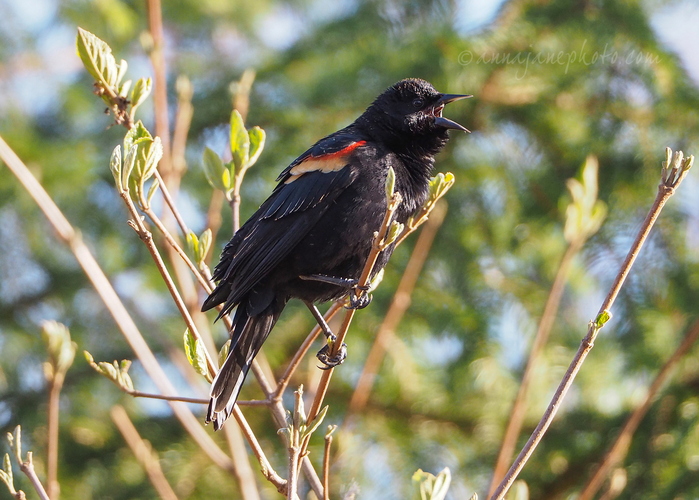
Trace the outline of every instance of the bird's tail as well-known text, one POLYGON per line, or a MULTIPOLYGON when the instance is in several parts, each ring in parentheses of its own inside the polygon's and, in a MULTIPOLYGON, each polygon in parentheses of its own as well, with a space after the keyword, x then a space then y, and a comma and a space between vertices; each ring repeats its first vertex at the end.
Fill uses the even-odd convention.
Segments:
POLYGON ((251 364, 276 322, 285 306, 285 302, 273 299, 270 305, 257 314, 248 314, 248 307, 244 302, 238 306, 232 325, 232 340, 229 354, 212 383, 206 423, 213 422, 215 431, 220 429, 231 413, 251 364))

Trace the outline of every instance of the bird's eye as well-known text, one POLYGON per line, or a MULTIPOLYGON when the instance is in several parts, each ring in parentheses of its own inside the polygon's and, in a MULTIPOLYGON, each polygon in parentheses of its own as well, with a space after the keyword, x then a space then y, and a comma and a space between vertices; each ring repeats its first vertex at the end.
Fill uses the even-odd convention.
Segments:
POLYGON ((413 100, 412 105, 417 109, 421 108, 424 104, 424 102, 422 99, 418 98, 417 98, 413 100))

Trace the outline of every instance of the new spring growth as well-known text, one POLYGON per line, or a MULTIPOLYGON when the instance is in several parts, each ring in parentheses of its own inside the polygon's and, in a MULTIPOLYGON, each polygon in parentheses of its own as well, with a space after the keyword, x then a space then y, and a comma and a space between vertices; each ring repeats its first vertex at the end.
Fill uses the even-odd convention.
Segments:
POLYGON ((692 155, 685 159, 682 151, 678 151, 673 154, 671 148, 667 147, 666 150, 666 160, 662 162, 661 179, 661 185, 673 189, 681 182, 686 175, 693 164, 694 156, 692 155))
POLYGON ((204 173, 210 185, 214 188, 224 192, 230 202, 236 189, 239 188, 246 170, 256 163, 264 148, 266 136, 264 130, 257 126, 246 129, 241 115, 237 110, 233 110, 230 119, 230 143, 231 161, 226 163, 212 150, 206 146, 204 151, 203 160, 204 173))
POLYGON ((117 125, 125 124, 129 126, 133 123, 136 110, 150 94, 152 89, 152 78, 142 78, 136 81, 130 94, 132 83, 130 79, 122 83, 128 66, 125 60, 121 60, 118 65, 111 49, 108 44, 88 31, 78 28, 76 43, 77 52, 85 68, 95 81, 95 94, 99 95, 107 105, 109 110, 113 112, 117 125))
POLYGON ((83 351, 85 357, 87 361, 93 369, 110 380, 118 386, 122 391, 129 392, 134 390, 134 386, 129 374, 128 371, 131 365, 131 360, 123 360, 118 364, 116 360, 112 363, 104 362, 95 362, 93 356, 87 351, 83 351))

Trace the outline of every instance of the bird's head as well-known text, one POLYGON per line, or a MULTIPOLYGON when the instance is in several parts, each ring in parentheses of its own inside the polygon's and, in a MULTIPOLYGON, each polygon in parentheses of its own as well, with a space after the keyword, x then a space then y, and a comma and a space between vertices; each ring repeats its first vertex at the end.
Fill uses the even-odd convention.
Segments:
POLYGON ((471 95, 443 94, 437 91, 429 82, 419 79, 405 79, 390 87, 377 98, 359 120, 389 144, 394 145, 399 142, 424 144, 428 150, 439 150, 446 142, 448 129, 452 129, 470 132, 464 126, 442 116, 445 105, 456 100, 472 97, 471 95))

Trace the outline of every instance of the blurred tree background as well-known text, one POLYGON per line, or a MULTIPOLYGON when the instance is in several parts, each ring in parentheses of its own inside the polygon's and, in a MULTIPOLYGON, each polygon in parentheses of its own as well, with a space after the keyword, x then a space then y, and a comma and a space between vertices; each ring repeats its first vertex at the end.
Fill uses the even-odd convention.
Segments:
MULTIPOLYGON (((333 447, 332 486, 334 496, 357 489, 360 498, 403 499, 409 496, 411 475, 418 467, 435 473, 448 466, 453 476, 449 499, 485 495, 536 328, 567 243, 564 237, 565 208, 570 201, 565 180, 578 176, 588 154, 599 159, 599 197, 609 207, 606 222, 574 258, 551 337, 534 372, 519 450, 539 419, 608 288, 654 196, 665 146, 699 154, 699 93, 686 68, 698 46, 687 19, 699 20, 699 8, 691 0, 514 0, 502 3, 461 0, 290 0, 173 0, 162 3, 169 98, 174 108, 178 75, 192 81, 194 114, 186 154, 188 169, 177 198, 188 224, 197 234, 204 230, 211 192, 201 168, 204 146, 223 154, 236 82, 248 67, 256 71, 246 123, 266 129, 268 145, 243 185, 243 220, 268 196, 278 172, 317 139, 351 122, 384 88, 407 76, 425 78, 442 92, 475 94, 475 98, 452 105, 445 114, 474 131, 470 136, 455 134, 437 162, 438 171, 455 173, 457 183, 447 196, 448 212, 366 406, 351 414, 348 405, 365 359, 408 260, 415 236, 396 252, 371 306, 358 314, 349 335, 349 360, 337 371, 330 387, 328 423, 340 424, 333 447), (675 41, 683 58, 666 44, 675 41)), ((110 43, 118 59, 128 59, 131 79, 150 74, 145 2, 129 0, 4 0, 0 5, 0 134, 29 166, 92 249, 182 394, 200 396, 208 389, 201 381, 184 379, 173 365, 185 329, 143 245, 125 222, 127 215, 113 188, 108 157, 125 132, 110 123, 75 52, 76 27, 83 27, 110 43)), ((691 174, 665 210, 561 412, 522 475, 532 498, 575 498, 660 369, 697 317, 699 290, 699 208, 696 171, 691 174)), ((47 355, 40 333, 42 320, 55 319, 68 325, 74 342, 100 360, 135 358, 69 250, 60 244, 40 211, 3 164, 0 168, 0 423, 3 433, 21 423, 41 476, 45 467, 47 389, 41 366, 47 355)), ((163 469, 179 498, 239 498, 234 478, 213 465, 189 438, 163 402, 130 398, 96 374, 79 355, 67 375, 61 399, 59 474, 62 499, 151 499, 156 493, 108 415, 114 403, 126 406, 141 434, 160 454, 163 469)), ((699 347, 683 358, 636 431, 609 494, 626 499, 699 498, 699 347)), ((277 376, 314 323, 305 307, 289 306, 264 349, 277 376)), ((274 464, 284 464, 284 456, 267 410, 245 410, 274 464)), ((230 209, 222 208, 223 225, 213 249, 216 256, 230 236, 230 209)), ((138 389, 155 390, 137 362, 131 370, 138 389)), ((305 382, 317 363, 311 355, 292 385, 305 382)), ((153 132, 152 98, 141 109, 142 118, 153 132)), ((310 450, 314 463, 322 457, 322 438, 316 436, 310 450)), ((264 498, 281 498, 259 474, 264 498)), ((261 398, 259 388, 250 382, 242 397, 261 398)), ((213 327, 219 346, 227 335, 219 323, 213 327)), ((203 421, 204 407, 191 406, 203 421)), ((0 487, 0 499, 11 497, 0 487)))

